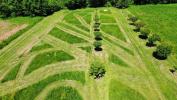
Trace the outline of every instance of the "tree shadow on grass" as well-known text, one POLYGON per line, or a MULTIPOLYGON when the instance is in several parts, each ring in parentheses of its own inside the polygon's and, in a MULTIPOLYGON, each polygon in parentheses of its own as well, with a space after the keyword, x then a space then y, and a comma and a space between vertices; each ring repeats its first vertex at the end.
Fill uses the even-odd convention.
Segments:
POLYGON ((147 36, 139 35, 139 38, 145 40, 148 38, 147 36))
POLYGON ((156 51, 154 52, 153 53, 153 57, 154 57, 159 60, 166 60, 168 58, 166 57, 162 57, 158 55, 156 51))

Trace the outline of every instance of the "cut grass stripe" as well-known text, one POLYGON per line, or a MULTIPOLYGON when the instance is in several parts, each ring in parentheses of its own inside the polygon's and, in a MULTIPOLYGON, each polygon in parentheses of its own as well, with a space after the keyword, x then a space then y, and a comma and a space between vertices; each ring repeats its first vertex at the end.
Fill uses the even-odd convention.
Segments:
POLYGON ((92 49, 90 46, 86 46, 88 47, 78 47, 81 48, 83 50, 84 50, 89 53, 91 53, 92 49))
POLYGON ((52 48, 53 47, 49 44, 42 42, 38 44, 32 47, 33 48, 29 51, 31 52, 43 50, 48 48, 52 48))
POLYGON ((71 87, 60 87, 58 88, 57 88, 51 91, 48 95, 45 100, 83 100, 81 96, 80 95, 77 90, 76 90, 71 87))
POLYGON ((59 62, 63 61, 70 60, 74 59, 74 57, 68 54, 63 51, 49 51, 51 52, 46 52, 38 55, 34 58, 26 71, 25 74, 28 74, 35 70, 41 68, 39 67, 43 67, 50 64, 59 62))
POLYGON ((113 55, 109 56, 109 60, 115 64, 121 65, 121 66, 125 67, 129 67, 129 65, 118 57, 118 56, 111 54, 113 55))
POLYGON ((87 42, 87 41, 73 35, 67 33, 57 28, 55 28, 51 31, 50 32, 49 34, 56 37, 57 38, 72 44, 76 43, 80 43, 87 42))
POLYGON ((16 77, 21 65, 21 63, 20 63, 14 67, 4 78, 4 80, 3 78, 1 82, 3 83, 11 80, 14 80, 16 77))
POLYGON ((129 88, 131 87, 126 86, 123 84, 115 80, 111 80, 109 87, 109 100, 146 100, 145 97, 138 92, 133 89, 129 88))
POLYGON ((34 100, 34 99, 45 87, 51 83, 52 83, 59 80, 75 80, 81 82, 83 85, 85 82, 85 72, 77 71, 78 72, 74 71, 72 72, 66 72, 61 74, 57 74, 53 76, 50 76, 43 80, 37 83, 32 85, 17 92, 15 96, 15 100, 34 100))

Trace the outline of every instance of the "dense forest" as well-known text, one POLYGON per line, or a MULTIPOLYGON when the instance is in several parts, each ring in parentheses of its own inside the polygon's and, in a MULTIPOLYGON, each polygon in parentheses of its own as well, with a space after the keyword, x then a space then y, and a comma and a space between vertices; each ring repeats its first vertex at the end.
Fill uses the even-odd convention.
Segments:
POLYGON ((161 3, 176 3, 177 1, 177 0, 1 0, 0 3, 0 13, 2 16, 0 17, 18 16, 22 15, 23 16, 46 16, 51 14, 54 12, 64 8, 73 9, 81 8, 86 7, 94 7, 109 6, 113 6, 119 8, 124 8, 128 7, 129 4, 146 4, 150 3, 154 4, 161 3))

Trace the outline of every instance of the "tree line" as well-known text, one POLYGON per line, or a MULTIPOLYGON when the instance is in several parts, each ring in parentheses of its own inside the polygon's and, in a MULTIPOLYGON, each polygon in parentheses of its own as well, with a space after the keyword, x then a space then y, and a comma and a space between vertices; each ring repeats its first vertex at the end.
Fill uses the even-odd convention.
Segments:
POLYGON ((2 17, 19 16, 46 16, 51 14, 55 12, 65 8, 71 9, 75 9, 87 7, 97 7, 108 6, 112 6, 120 8, 124 8, 128 7, 129 4, 139 4, 156 3, 154 4, 161 3, 176 3, 177 1, 177 0, 0 0, 0 15, 4 16, 2 17))

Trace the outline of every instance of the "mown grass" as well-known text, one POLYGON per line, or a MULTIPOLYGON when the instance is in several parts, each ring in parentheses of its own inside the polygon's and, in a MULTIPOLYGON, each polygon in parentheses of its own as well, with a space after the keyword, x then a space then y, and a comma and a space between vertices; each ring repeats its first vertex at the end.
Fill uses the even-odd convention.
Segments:
POLYGON ((91 53, 92 49, 90 46, 86 46, 88 47, 80 47, 81 49, 87 51, 85 52, 91 53))
POLYGON ((66 28, 78 33, 83 34, 81 35, 85 35, 89 37, 90 37, 90 35, 85 33, 81 31, 76 28, 74 28, 70 26, 63 23, 59 23, 59 25, 66 28))
POLYGON ((115 80, 111 80, 109 87, 109 100, 146 100, 144 96, 142 95, 137 91, 133 89, 132 89, 129 87, 115 80))
POLYGON ((68 54, 63 51, 50 51, 48 52, 47 52, 37 55, 32 61, 25 73, 26 74, 28 74, 35 70, 41 68, 39 67, 43 67, 50 64, 59 62, 63 61, 70 60, 74 59, 74 57, 68 54))
POLYGON ((58 88, 57 88, 51 91, 48 95, 45 100, 83 100, 81 96, 77 91, 78 90, 76 90, 71 87, 60 87, 58 88))
POLYGON ((114 19, 115 18, 109 15, 104 14, 100 14, 100 21, 103 23, 116 23, 116 20, 114 19))
POLYGON ((127 41, 126 40, 124 36, 121 32, 118 26, 116 25, 101 25, 101 30, 108 34, 113 36, 123 41, 127 41))
POLYGON ((0 49, 2 49, 9 44, 14 40, 18 38, 20 36, 25 32, 31 28, 37 23, 43 19, 43 17, 33 17, 35 18, 27 17, 14 17, 16 18, 11 18, 5 19, 8 21, 13 24, 19 25, 20 24, 28 24, 28 27, 25 28, 19 31, 13 35, 7 38, 7 39, 0 42, 0 49))
POLYGON ((50 32, 49 34, 56 37, 57 38, 72 44, 76 43, 80 43, 87 42, 87 41, 75 36, 65 32, 57 28, 55 28, 51 31, 50 32))
POLYGON ((82 25, 79 21, 73 14, 75 12, 72 13, 67 15, 64 19, 65 21, 73 25, 74 25, 79 28, 85 31, 89 32, 90 31, 88 27, 87 29, 87 27, 82 25))
POLYGON ((85 72, 78 71, 75 71, 71 72, 67 72, 50 76, 43 80, 37 83, 32 85, 17 92, 16 91, 15 100, 32 100, 47 86, 51 83, 52 83, 56 81, 63 80, 75 80, 81 82, 83 85, 85 82, 85 72))
POLYGON ((109 56, 109 61, 113 62, 112 63, 120 65, 124 67, 129 67, 129 65, 117 56, 112 54, 112 55, 109 56))
POLYGON ((52 48, 53 47, 49 44, 42 42, 40 42, 40 43, 32 47, 33 48, 29 51, 32 52, 43 50, 48 48, 52 48))
POLYGON ((108 9, 105 8, 98 11, 101 13, 104 14, 111 14, 111 13, 110 9, 108 9))
POLYGON ((174 49, 175 54, 177 54, 177 27, 176 29, 177 23, 177 12, 176 10, 177 4, 170 4, 162 5, 158 4, 160 5, 151 5, 135 6, 131 6, 129 9, 131 12, 144 22, 146 23, 147 27, 149 27, 153 33, 155 33, 159 34, 164 41, 168 41, 172 43, 174 47, 175 51, 174 49))
POLYGON ((17 75, 21 65, 21 63, 18 64, 12 69, 11 70, 2 80, 1 82, 3 83, 8 81, 13 80, 15 79, 17 75))

